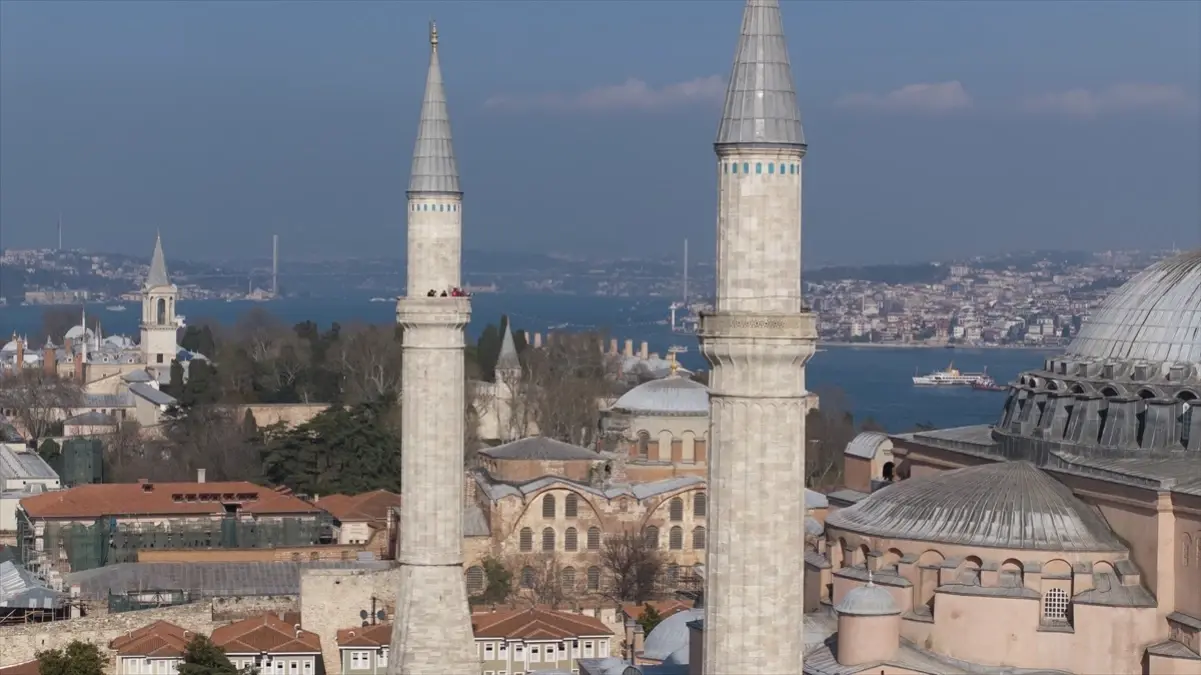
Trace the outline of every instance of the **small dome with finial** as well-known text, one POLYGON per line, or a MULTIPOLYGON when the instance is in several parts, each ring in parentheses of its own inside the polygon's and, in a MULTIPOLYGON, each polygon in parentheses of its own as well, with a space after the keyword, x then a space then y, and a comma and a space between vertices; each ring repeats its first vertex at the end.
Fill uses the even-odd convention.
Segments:
POLYGON ((855 616, 887 616, 899 614, 900 610, 892 596, 887 590, 875 585, 869 570, 869 579, 867 584, 850 590, 834 608, 840 615, 855 616))

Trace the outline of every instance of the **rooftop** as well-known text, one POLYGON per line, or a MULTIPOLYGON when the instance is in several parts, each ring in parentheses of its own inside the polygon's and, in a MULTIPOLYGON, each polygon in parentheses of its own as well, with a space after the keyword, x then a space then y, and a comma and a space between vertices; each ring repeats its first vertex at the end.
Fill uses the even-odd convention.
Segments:
POLYGON ((391 642, 392 623, 382 623, 368 626, 341 630, 337 631, 336 642, 340 648, 363 647, 373 648, 389 646, 391 642))
POLYGON ((108 647, 122 656, 137 656, 162 658, 183 656, 188 643, 193 636, 190 632, 174 624, 160 620, 127 633, 112 640, 108 647))
POLYGON ((603 458, 595 451, 541 436, 535 436, 514 441, 490 448, 480 450, 479 454, 492 459, 505 460, 556 460, 560 461, 583 460, 597 461, 603 458))
POLYGON ((613 404, 612 409, 637 414, 672 416, 707 416, 709 412, 709 391, 705 385, 685 377, 681 377, 677 375, 640 384, 624 394, 613 404))
POLYGON ((400 495, 381 489, 357 495, 349 495, 335 494, 322 497, 316 502, 316 506, 326 511, 342 522, 366 522, 379 526, 386 526, 389 509, 400 506, 401 500, 400 495))
POLYGON ((552 641, 585 636, 608 636, 613 634, 598 618, 537 607, 518 610, 508 610, 471 615, 476 638, 497 638, 552 641))
POLYGON ((220 627, 213 631, 211 638, 214 643, 228 654, 308 654, 321 652, 320 637, 315 633, 304 630, 297 624, 288 623, 275 614, 267 613, 220 627))
POLYGON ((45 493, 20 500, 21 508, 32 518, 69 518, 92 519, 104 516, 140 515, 217 515, 226 513, 226 506, 236 504, 241 512, 253 514, 317 514, 321 509, 290 494, 242 481, 229 482, 183 483, 156 483, 150 482, 83 485, 68 489, 45 493))

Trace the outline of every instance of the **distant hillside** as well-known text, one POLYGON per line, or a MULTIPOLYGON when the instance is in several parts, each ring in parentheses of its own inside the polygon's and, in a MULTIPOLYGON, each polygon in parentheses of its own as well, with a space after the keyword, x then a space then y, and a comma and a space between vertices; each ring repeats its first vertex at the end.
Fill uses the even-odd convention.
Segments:
POLYGON ((946 266, 930 263, 910 264, 857 266, 836 266, 803 271, 804 281, 810 283, 822 283, 850 279, 889 284, 934 283, 945 280, 948 272, 946 266))

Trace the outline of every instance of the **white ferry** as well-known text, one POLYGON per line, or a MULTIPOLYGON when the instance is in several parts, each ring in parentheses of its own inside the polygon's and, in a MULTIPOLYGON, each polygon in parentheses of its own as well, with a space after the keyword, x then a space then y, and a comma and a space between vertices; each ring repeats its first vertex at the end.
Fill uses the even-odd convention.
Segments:
POLYGON ((912 379, 914 385, 921 386, 970 386, 987 382, 991 382, 991 378, 985 373, 964 373, 955 368, 952 362, 946 370, 938 371, 925 375, 915 375, 912 379))
POLYGON ((123 305, 110 305, 103 308, 107 311, 114 312, 118 312, 125 311, 128 309, 123 305))

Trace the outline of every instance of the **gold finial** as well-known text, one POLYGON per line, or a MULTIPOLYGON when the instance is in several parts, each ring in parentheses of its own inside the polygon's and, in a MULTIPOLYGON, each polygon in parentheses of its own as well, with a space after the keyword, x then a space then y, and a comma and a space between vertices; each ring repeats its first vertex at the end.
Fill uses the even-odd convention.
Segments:
POLYGON ((436 22, 432 20, 430 22, 430 43, 432 48, 436 50, 438 43, 438 35, 436 22))
POLYGON ((673 376, 677 374, 678 364, 676 360, 676 353, 673 351, 669 353, 670 359, 670 374, 673 376))
POLYGON ((867 586, 874 586, 873 572, 869 567, 868 572, 868 579, 867 586))

